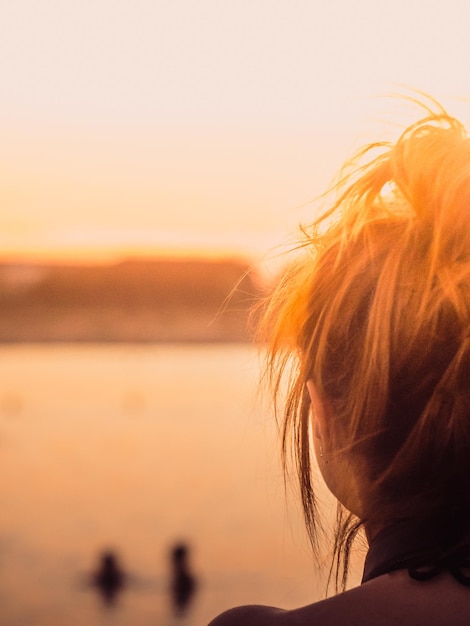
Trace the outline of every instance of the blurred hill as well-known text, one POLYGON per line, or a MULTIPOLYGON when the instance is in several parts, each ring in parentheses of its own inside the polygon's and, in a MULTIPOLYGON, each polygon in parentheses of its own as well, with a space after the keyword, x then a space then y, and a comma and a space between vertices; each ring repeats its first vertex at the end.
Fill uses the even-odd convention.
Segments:
POLYGON ((0 263, 0 342, 95 341, 154 341, 246 341, 250 339, 249 310, 260 295, 261 286, 255 274, 247 272, 248 266, 236 261, 186 260, 151 260, 130 260, 108 265, 61 265, 0 263))

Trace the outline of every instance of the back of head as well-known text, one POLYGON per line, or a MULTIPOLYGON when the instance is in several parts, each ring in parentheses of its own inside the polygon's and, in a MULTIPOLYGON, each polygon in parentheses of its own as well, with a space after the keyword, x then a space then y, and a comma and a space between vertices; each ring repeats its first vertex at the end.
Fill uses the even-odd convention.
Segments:
POLYGON ((470 498, 465 479, 470 469, 470 142, 462 125, 440 108, 406 130, 395 144, 376 144, 360 152, 361 164, 375 150, 379 155, 359 166, 336 187, 337 199, 326 213, 306 231, 301 257, 286 273, 270 299, 264 324, 269 338, 268 368, 276 389, 291 357, 296 361, 288 391, 284 420, 284 445, 294 442, 307 524, 313 535, 315 522, 314 495, 310 479, 309 403, 304 386, 310 378, 333 406, 335 444, 338 450, 346 450, 355 458, 368 493, 363 520, 380 526, 405 517, 439 525, 450 508, 469 518, 470 498))

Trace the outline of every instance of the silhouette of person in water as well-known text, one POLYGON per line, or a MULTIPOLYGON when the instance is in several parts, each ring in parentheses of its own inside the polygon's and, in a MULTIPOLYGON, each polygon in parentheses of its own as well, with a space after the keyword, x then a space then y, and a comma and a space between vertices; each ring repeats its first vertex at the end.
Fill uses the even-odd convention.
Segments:
POLYGON ((171 577, 171 588, 170 588, 174 610, 177 615, 181 615, 186 612, 190 605, 196 588, 196 581, 190 570, 188 562, 189 547, 184 543, 179 543, 173 546, 170 553, 172 570, 171 577))
POLYGON ((126 585, 126 575, 120 565, 116 554, 112 550, 108 550, 101 553, 99 566, 92 576, 92 584, 100 594, 105 604, 109 606, 114 605, 119 594, 126 585))

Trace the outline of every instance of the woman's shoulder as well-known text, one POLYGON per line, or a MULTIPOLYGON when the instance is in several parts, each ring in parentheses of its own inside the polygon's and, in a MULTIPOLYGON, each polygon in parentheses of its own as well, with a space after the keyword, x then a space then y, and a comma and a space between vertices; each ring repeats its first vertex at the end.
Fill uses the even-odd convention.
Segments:
POLYGON ((233 608, 223 613, 210 622, 209 626, 239 626, 242 624, 245 626, 264 626, 281 624, 280 616, 290 612, 278 608, 258 605, 247 605, 233 608))
MULTIPOLYGON (((354 616, 349 605, 360 604, 360 597, 364 595, 363 592, 354 590, 292 610, 287 610, 268 606, 256 605, 239 606, 223 613, 210 623, 209 626, 305 626, 315 624, 319 624, 331 626, 341 623, 355 624, 354 616)), ((364 622, 362 614, 359 622, 363 626, 364 622)))
POLYGON ((449 576, 443 575, 435 580, 424 582, 413 581, 404 570, 384 575, 361 586, 321 601, 293 610, 284 610, 272 607, 253 605, 238 607, 225 612, 211 622, 208 626, 310 626, 315 623, 324 626, 366 626, 370 624, 376 626, 406 625, 420 623, 425 623, 429 626, 435 626, 451 623, 455 626, 468 623, 470 612, 470 588, 458 584, 449 576))
POLYGON ((336 624, 335 615, 351 616, 351 612, 347 605, 351 603, 360 603, 360 596, 364 595, 362 589, 354 590, 292 610, 287 610, 269 606, 253 605, 239 606, 226 611, 210 622, 209 626, 301 626, 319 623, 326 625, 336 624))

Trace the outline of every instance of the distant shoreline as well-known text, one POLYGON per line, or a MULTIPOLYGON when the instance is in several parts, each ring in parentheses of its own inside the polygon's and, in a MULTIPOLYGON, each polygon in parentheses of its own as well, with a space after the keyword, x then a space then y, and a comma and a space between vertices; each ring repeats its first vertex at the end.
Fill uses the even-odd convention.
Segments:
POLYGON ((151 339, 139 339, 135 340, 117 339, 89 340, 91 339, 74 339, 66 340, 62 339, 34 340, 8 340, 0 339, 0 346, 5 346, 20 345, 24 346, 33 345, 64 345, 128 345, 250 345, 257 346, 258 344, 250 339, 219 339, 215 338, 207 339, 201 339, 195 338, 193 339, 168 340, 166 339, 157 340, 151 339))
POLYGON ((262 293, 262 281, 246 264, 232 261, 135 259, 108 265, 90 265, 20 266, 0 263, 0 343, 213 343, 245 343, 251 341, 253 334, 251 327, 251 309, 262 293))

